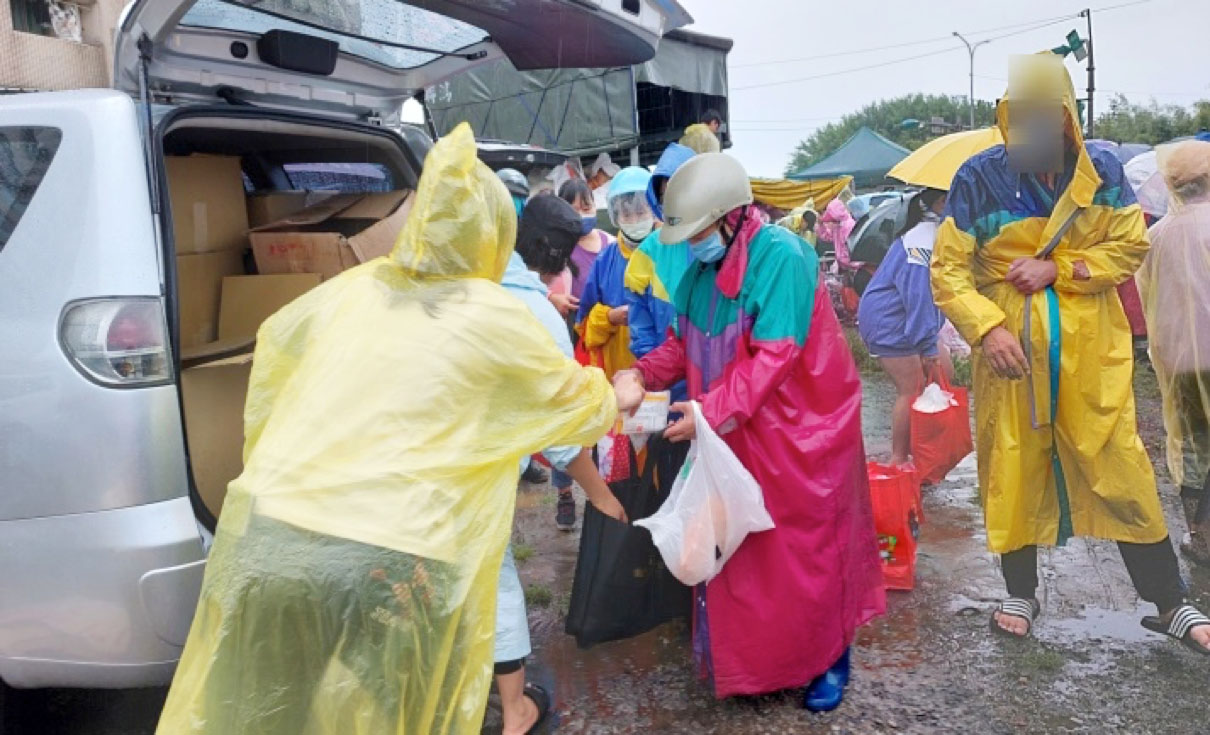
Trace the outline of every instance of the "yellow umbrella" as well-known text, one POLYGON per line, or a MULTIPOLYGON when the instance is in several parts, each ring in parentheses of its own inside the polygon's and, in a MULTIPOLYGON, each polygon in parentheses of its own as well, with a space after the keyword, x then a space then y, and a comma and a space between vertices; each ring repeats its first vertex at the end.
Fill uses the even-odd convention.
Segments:
POLYGON ((954 175, 964 162, 977 153, 1004 142, 998 127, 990 127, 946 135, 928 142, 899 162, 887 175, 909 184, 944 190, 948 191, 954 175))

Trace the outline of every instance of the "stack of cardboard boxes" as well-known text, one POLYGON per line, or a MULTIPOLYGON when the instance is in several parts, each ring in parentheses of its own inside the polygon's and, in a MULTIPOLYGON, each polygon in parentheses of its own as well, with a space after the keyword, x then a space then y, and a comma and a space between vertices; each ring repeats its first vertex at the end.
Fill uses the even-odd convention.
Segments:
POLYGON ((302 192, 276 192, 245 197, 239 157, 196 155, 166 158, 176 248, 182 373, 181 385, 192 474, 202 501, 217 517, 229 482, 242 472, 243 412, 256 333, 264 319, 319 284, 351 267, 389 253, 412 206, 408 191, 361 195, 302 192))

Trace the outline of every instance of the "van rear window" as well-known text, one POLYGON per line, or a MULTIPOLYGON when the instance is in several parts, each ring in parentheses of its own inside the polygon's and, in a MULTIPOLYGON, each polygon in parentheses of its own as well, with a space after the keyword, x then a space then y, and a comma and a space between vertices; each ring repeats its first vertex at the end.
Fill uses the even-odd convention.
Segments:
POLYGON ((42 181, 63 137, 59 129, 47 127, 0 127, 0 250, 3 250, 42 181))
POLYGON ((396 189, 391 172, 386 166, 376 163, 286 163, 283 167, 293 189, 317 191, 336 191, 350 193, 388 192, 396 189))

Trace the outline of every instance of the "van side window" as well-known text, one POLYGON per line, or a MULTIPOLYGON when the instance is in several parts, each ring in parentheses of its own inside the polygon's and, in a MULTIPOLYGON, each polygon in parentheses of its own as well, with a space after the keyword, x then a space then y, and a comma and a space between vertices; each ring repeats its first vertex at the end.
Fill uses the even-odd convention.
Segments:
POLYGON ((60 129, 45 127, 0 127, 0 252, 4 248, 43 179, 60 144, 62 136, 60 129))

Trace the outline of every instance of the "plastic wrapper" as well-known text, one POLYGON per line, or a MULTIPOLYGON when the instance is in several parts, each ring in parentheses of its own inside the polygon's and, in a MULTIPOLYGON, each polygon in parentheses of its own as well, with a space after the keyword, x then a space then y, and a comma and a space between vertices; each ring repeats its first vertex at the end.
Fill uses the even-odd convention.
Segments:
POLYGON ((917 413, 928 414, 939 413, 957 405, 952 393, 947 392, 936 383, 930 383, 915 400, 912 405, 912 410, 917 413))
POLYGON ((697 435, 667 500, 653 516, 634 522, 650 531, 655 544, 672 574, 685 585, 695 585, 714 579, 748 534, 770 530, 775 526, 765 506, 760 486, 727 445, 708 425, 697 402, 692 402, 697 435))
POLYGON ((1171 193, 1169 213, 1150 228, 1151 247, 1137 278, 1146 316, 1151 359, 1162 391, 1169 471, 1174 480, 1183 486, 1202 487, 1210 470, 1210 272, 1210 142, 1190 141, 1161 147, 1157 152, 1160 170, 1171 193))
POLYGON ((567 359, 528 309, 499 285, 515 236, 515 215, 507 190, 478 159, 472 134, 465 124, 437 143, 427 159, 413 211, 391 256, 374 260, 324 283, 270 318, 259 330, 245 413, 245 472, 230 485, 194 622, 159 725, 160 734, 353 735, 464 733, 479 731, 490 683, 497 580, 512 521, 520 459, 548 446, 593 443, 616 421, 616 404, 604 375, 567 359))
POLYGON ((621 433, 628 435, 649 434, 664 430, 667 426, 669 417, 670 391, 661 392, 648 392, 645 396, 643 402, 633 414, 622 417, 621 433))

